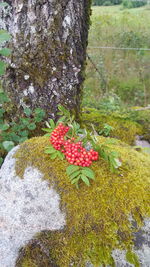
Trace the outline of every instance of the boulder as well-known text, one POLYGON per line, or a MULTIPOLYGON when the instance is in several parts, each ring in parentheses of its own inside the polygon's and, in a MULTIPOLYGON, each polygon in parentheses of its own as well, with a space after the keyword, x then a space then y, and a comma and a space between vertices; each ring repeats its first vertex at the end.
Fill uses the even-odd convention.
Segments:
POLYGON ((44 230, 54 231, 63 228, 65 224, 65 215, 60 209, 60 198, 53 186, 49 187, 48 181, 42 179, 43 175, 39 170, 35 168, 30 166, 26 168, 24 175, 24 179, 20 179, 16 174, 15 169, 15 161, 16 161, 13 157, 14 153, 20 148, 16 146, 7 156, 3 165, 0 171, 0 267, 14 267, 17 259, 20 248, 26 245, 32 238, 35 234, 44 230))
MULTIPOLYGON (((14 148, 7 156, 0 171, 0 267, 38 267, 49 266, 53 267, 86 266, 99 266, 103 264, 110 266, 124 267, 127 266, 137 266, 150 267, 150 222, 148 218, 150 214, 149 202, 150 200, 149 192, 150 180, 150 159, 147 155, 137 151, 125 144, 117 141, 110 145, 111 149, 119 152, 122 162, 122 167, 115 173, 111 173, 107 164, 101 157, 98 162, 93 163, 91 167, 95 173, 95 179, 89 187, 81 182, 78 190, 71 184, 66 173, 67 161, 58 159, 51 160, 48 155, 44 153, 44 149, 49 143, 48 137, 33 138, 14 148), (137 256, 139 256, 140 266, 138 262, 137 256)), ((105 139, 100 137, 99 142, 102 143, 105 139)))

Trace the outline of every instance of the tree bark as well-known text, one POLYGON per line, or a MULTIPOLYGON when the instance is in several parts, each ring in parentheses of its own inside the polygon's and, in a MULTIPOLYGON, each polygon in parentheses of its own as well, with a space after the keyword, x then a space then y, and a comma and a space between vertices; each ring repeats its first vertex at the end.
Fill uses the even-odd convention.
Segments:
POLYGON ((12 0, 14 1, 4 0, 10 4, 12 8, 10 17, 5 16, 5 20, 8 29, 12 36, 12 48, 11 65, 7 68, 5 89, 9 94, 13 102, 19 109, 23 107, 29 107, 33 109, 36 107, 40 107, 47 111, 48 116, 55 118, 58 104, 64 105, 71 110, 78 114, 80 108, 82 89, 82 85, 84 78, 84 69, 86 57, 86 51, 89 25, 90 9, 91 0, 12 0))

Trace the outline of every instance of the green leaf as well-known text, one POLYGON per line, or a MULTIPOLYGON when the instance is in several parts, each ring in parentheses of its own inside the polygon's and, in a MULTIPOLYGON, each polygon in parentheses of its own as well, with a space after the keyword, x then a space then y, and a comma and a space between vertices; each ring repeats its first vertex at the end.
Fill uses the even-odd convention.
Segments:
POLYGON ((48 128, 42 128, 43 131, 50 133, 52 132, 52 129, 48 128))
POLYGON ((63 115, 67 117, 68 118, 70 118, 70 112, 65 108, 61 105, 58 105, 58 108, 60 112, 58 112, 58 115, 63 115))
POLYGON ((71 165, 67 167, 66 171, 69 176, 76 171, 80 169, 79 166, 71 165))
POLYGON ((0 126, 0 130, 4 131, 8 129, 9 129, 10 125, 9 127, 9 124, 1 124, 0 126))
POLYGON ((5 57, 10 56, 11 52, 11 50, 7 48, 3 48, 0 50, 0 54, 3 56, 7 56, 5 57))
POLYGON ((58 121, 59 122, 65 122, 67 120, 66 116, 62 116, 58 121))
POLYGON ((81 170, 78 170, 74 172, 70 175, 69 179, 70 177, 71 181, 73 179, 81 174, 81 170))
POLYGON ((11 35, 5 30, 0 30, 0 43, 2 43, 6 41, 9 41, 11 39, 11 35))
POLYGON ((57 151, 51 146, 52 147, 48 147, 45 149, 45 153, 47 154, 51 154, 57 151))
POLYGON ((19 140, 19 143, 22 143, 28 139, 28 137, 27 136, 23 136, 25 137, 21 137, 19 140))
POLYGON ((126 259, 129 263, 134 264, 135 267, 139 267, 140 266, 139 262, 138 257, 136 254, 131 251, 127 251, 126 255, 126 259))
POLYGON ((57 157, 57 152, 56 152, 52 154, 50 158, 52 159, 56 159, 57 157))
POLYGON ((57 154, 60 159, 63 160, 65 156, 64 155, 64 154, 59 151, 57 151, 57 154))
POLYGON ((38 123, 42 121, 43 118, 40 116, 35 116, 34 119, 34 121, 38 123))
POLYGON ((95 177, 95 174, 94 173, 90 168, 84 167, 82 170, 82 174, 92 179, 96 178, 95 177))
POLYGON ((29 131, 27 130, 23 130, 25 131, 20 131, 18 134, 22 137, 28 137, 29 131))
POLYGON ((40 108, 36 108, 34 111, 36 115, 40 115, 40 117, 44 117, 46 113, 45 112, 44 110, 40 108))
POLYGON ((36 124, 34 123, 29 123, 31 124, 27 125, 27 128, 30 130, 35 130, 36 128, 36 124))
POLYGON ((90 186, 90 184, 89 180, 85 175, 81 175, 81 178, 84 183, 88 186, 90 186))
POLYGON ((0 75, 4 75, 5 73, 5 69, 6 71, 7 64, 2 61, 0 61, 0 75))
POLYGON ((51 119, 50 118, 49 122, 52 129, 54 129, 56 126, 53 120, 51 119))
POLYGON ((78 182, 80 178, 81 177, 77 178, 76 178, 71 181, 71 184, 75 184, 78 183, 78 182))
POLYGON ((11 139, 12 140, 17 143, 19 142, 21 137, 14 132, 10 132, 9 135, 11 139))
POLYGON ((15 142, 9 141, 4 141, 2 144, 5 150, 8 152, 13 148, 15 144, 13 143, 15 142))
POLYGON ((50 137, 52 135, 50 134, 45 134, 44 136, 50 137))
POLYGON ((31 115, 32 111, 30 108, 25 108, 24 111, 25 115, 29 117, 31 115))
POLYGON ((28 118, 21 118, 20 121, 23 125, 28 126, 31 120, 28 118))

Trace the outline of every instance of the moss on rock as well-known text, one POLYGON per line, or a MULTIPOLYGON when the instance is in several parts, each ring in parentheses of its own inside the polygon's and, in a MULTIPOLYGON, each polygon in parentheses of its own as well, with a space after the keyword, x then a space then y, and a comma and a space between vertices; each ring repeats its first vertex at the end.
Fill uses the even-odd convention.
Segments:
POLYGON ((131 108, 133 109, 129 111, 126 115, 131 119, 139 124, 143 127, 143 139, 144 139, 150 142, 150 109, 144 110, 143 108, 139 107, 133 107, 135 108, 131 108))
MULTIPOLYGON (((150 215, 150 194, 149 190, 150 182, 150 158, 143 154, 135 150, 124 143, 119 142, 115 145, 111 145, 112 150, 119 151, 122 161, 122 166, 117 173, 111 173, 106 162, 101 158, 91 166, 96 175, 95 180, 91 182, 91 186, 88 187, 81 182, 79 191, 70 182, 65 171, 68 164, 65 160, 61 161, 58 158, 53 161, 44 152, 45 147, 50 144, 47 137, 37 137, 24 142, 20 147, 16 154, 16 172, 21 178, 27 166, 33 166, 39 169, 44 175, 44 179, 49 180, 51 185, 59 192, 61 199, 61 208, 66 214, 66 228, 62 231, 48 232, 46 235, 42 233, 36 237, 43 244, 40 248, 47 247, 52 259, 59 267, 77 266, 84 267, 87 261, 91 262, 96 266, 108 264, 114 267, 114 261, 111 255, 112 250, 117 248, 130 250, 133 246, 133 235, 142 225, 144 219, 150 215), (133 226, 133 221, 136 221, 136 226, 133 226), (131 215, 133 220, 131 222, 131 215)), ((33 263, 37 266, 55 266, 49 264, 47 257, 43 256, 45 252, 33 243, 33 248, 31 244, 24 249, 23 257, 18 262, 17 266, 22 267, 28 266, 28 261, 33 263)), ((106 138, 100 137, 99 140, 100 144, 106 138)))
POLYGON ((138 123, 126 118, 122 117, 121 116, 116 114, 108 115, 93 108, 87 108, 83 111, 82 116, 82 122, 88 129, 92 129, 90 124, 93 124, 98 133, 101 129, 103 129, 105 123, 106 123, 115 128, 111 131, 110 136, 116 138, 117 138, 130 145, 133 145, 135 141, 135 136, 137 135, 141 135, 143 132, 143 127, 139 124, 138 123))

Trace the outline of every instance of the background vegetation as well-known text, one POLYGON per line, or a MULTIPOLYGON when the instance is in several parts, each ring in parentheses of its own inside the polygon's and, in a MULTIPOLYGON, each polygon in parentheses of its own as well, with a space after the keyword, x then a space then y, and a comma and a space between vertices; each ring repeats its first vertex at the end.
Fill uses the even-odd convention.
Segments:
POLYGON ((147 0, 140 0, 142 1, 138 0, 137 1, 135 0, 93 0, 93 6, 103 6, 101 5, 106 6, 117 5, 122 3, 123 7, 126 8, 134 8, 142 6, 147 4, 147 0))
POLYGON ((84 84, 84 89, 83 106, 92 106, 100 109, 103 106, 111 106, 115 109, 121 105, 138 106, 147 106, 150 102, 150 78, 149 73, 150 63, 150 51, 136 50, 130 50, 132 48, 146 48, 150 49, 150 40, 149 27, 150 21, 149 10, 150 12, 149 6, 131 9, 122 9, 121 6, 95 7, 92 8, 92 13, 91 20, 92 24, 90 29, 89 38, 88 54, 96 66, 89 60, 87 60, 86 76, 86 80, 84 84), (97 47, 106 47, 129 48, 128 50, 102 49, 97 47), (96 67, 98 71, 94 68, 96 67))

